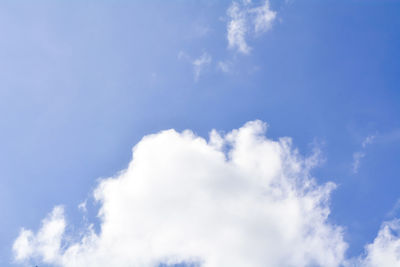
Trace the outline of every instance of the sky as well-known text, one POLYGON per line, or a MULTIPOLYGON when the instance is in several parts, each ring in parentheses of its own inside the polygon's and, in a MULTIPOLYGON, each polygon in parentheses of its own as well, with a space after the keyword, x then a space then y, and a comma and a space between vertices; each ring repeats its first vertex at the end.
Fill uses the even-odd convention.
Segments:
POLYGON ((400 266, 400 166, 399 162, 400 140, 400 2, 387 0, 334 0, 152 1, 21 1, 0 2, 0 212, 0 266, 7 266, 314 266, 400 266))

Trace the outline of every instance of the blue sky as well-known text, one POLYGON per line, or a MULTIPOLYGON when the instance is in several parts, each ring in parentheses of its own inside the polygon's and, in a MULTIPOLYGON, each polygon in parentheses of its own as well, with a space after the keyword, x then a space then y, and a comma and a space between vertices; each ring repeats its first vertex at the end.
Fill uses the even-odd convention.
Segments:
MULTIPOLYGON (((302 155, 310 156, 317 147, 321 150, 321 163, 310 171, 318 184, 334 182, 338 187, 331 193, 329 223, 344 227, 343 237, 348 246, 346 257, 356 257, 363 253, 365 245, 373 242, 382 224, 399 216, 399 201, 400 99, 400 19, 400 1, 325 1, 271 0, 269 8, 276 14, 265 31, 250 31, 244 36, 249 50, 246 54, 236 47, 229 47, 227 28, 231 19, 228 10, 233 5, 231 1, 205 1, 50 1, 5 1, 0 4, 0 146, 0 209, 3 213, 0 222, 0 266, 14 266, 12 246, 22 227, 35 231, 40 228, 41 220, 57 205, 64 205, 69 224, 68 231, 75 232, 88 220, 98 225, 96 214, 99 208, 91 196, 100 179, 117 175, 119 171, 127 168, 132 156, 132 148, 143 136, 172 128, 179 132, 190 128, 196 135, 206 138, 212 129, 227 133, 257 119, 268 123, 267 137, 273 140, 286 136, 293 138, 293 145, 302 155), (76 206, 88 198, 87 214, 83 214, 76 206)), ((264 1, 252 1, 252 9, 264 5, 264 1)), ((246 5, 239 1, 238 5, 244 10, 246 5)))

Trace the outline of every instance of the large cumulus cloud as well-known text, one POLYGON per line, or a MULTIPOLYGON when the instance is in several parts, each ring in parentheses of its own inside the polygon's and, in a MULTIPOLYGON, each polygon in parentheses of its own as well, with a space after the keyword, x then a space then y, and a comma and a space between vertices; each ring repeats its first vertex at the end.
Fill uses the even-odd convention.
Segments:
POLYGON ((36 233, 23 228, 13 247, 16 261, 27 262, 32 259, 57 266, 79 267, 96 266, 156 266, 162 263, 171 264, 183 262, 196 262, 205 267, 238 266, 340 266, 344 261, 344 256, 347 246, 343 239, 342 229, 329 222, 329 195, 335 184, 317 185, 308 172, 318 159, 318 155, 308 158, 302 156, 292 147, 290 138, 272 140, 265 137, 266 125, 259 121, 252 121, 224 136, 212 130, 209 140, 199 137, 189 130, 178 134, 174 129, 146 136, 133 148, 133 156, 128 168, 114 177, 102 180, 94 192, 94 197, 100 204, 99 216, 101 229, 97 232, 90 226, 78 240, 65 233, 67 223, 62 207, 56 207, 42 223, 42 227, 36 233))

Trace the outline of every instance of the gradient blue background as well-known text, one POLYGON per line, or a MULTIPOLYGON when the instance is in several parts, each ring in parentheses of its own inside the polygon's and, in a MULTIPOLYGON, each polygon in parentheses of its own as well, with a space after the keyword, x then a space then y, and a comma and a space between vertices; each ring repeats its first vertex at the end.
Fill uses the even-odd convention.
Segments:
MULTIPOLYGON (((0 6, 0 212, 0 266, 10 266, 12 243, 22 227, 38 229, 41 220, 56 204, 65 204, 68 220, 78 228, 83 218, 76 206, 89 196, 98 178, 111 176, 127 166, 131 156, 131 148, 145 135, 169 128, 180 130, 188 128, 205 137, 212 128, 227 131, 239 127, 248 120, 261 119, 269 124, 268 137, 291 136, 302 154, 310 155, 314 144, 320 144, 326 162, 312 172, 319 182, 333 181, 339 185, 332 196, 330 221, 345 226, 349 256, 358 256, 363 250, 363 246, 375 237, 381 222, 399 214, 393 208, 400 195, 400 1, 369 0, 285 1, 273 0, 270 5, 279 15, 270 32, 248 41, 253 50, 248 56, 227 49, 226 28, 228 1, 33 1, 1 1, 0 6), (207 51, 214 61, 195 82, 191 63, 177 57, 181 51, 194 59, 207 51), (376 135, 374 142, 365 148, 358 173, 352 171, 353 153, 361 150, 363 140, 370 135, 376 135), (220 72, 215 65, 220 60, 229 60, 233 65, 230 73, 220 72)), ((95 221, 96 207, 89 198, 90 220, 95 221)))

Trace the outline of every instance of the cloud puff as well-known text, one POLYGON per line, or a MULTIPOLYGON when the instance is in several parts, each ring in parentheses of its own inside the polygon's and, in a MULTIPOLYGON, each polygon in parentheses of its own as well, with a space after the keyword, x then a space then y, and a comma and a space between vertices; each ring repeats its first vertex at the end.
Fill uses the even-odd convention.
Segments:
POLYGON ((340 266, 347 246, 343 240, 341 228, 331 224, 327 219, 330 211, 328 205, 329 195, 335 184, 317 185, 310 175, 309 170, 318 160, 301 156, 292 146, 289 137, 275 141, 265 137, 266 125, 259 121, 253 121, 223 136, 213 130, 208 141, 187 130, 181 133, 169 130, 146 136, 133 148, 133 156, 128 168, 115 177, 102 180, 94 192, 94 197, 101 205, 98 215, 100 220, 100 229, 97 234, 90 226, 78 240, 65 232, 66 221, 62 208, 58 207, 43 221, 41 229, 35 234, 29 230, 22 230, 13 247, 16 261, 22 262, 33 259, 57 266, 79 267, 98 266, 156 266, 161 263, 172 264, 183 262, 196 262, 205 267, 236 266, 340 266))
POLYGON ((233 2, 226 12, 229 18, 227 26, 227 32, 228 48, 235 49, 241 53, 248 54, 251 49, 247 43, 246 38, 249 34, 260 34, 269 30, 272 26, 272 24, 276 17, 276 12, 270 9, 269 1, 266 0, 263 5, 254 7, 250 1, 243 1, 241 4, 237 2, 233 2))

